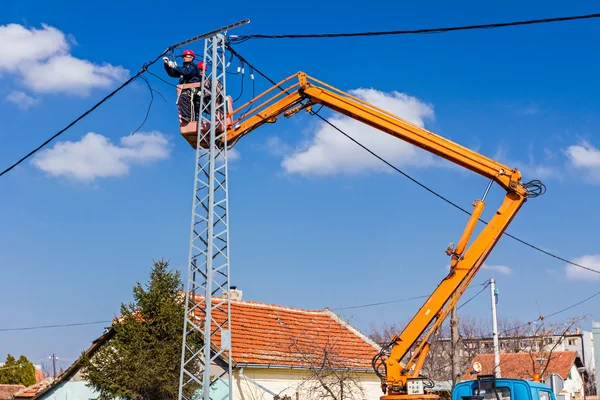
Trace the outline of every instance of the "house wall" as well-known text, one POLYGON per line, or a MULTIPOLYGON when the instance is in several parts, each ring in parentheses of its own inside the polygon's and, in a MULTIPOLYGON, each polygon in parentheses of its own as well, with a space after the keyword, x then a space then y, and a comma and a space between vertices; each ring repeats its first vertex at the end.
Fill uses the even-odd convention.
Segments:
POLYGON ((563 390, 567 392, 571 395, 571 398, 580 399, 584 399, 584 386, 582 377, 574 364, 570 371, 569 376, 566 380, 565 378, 563 390))
POLYGON ((82 379, 80 374, 78 371, 72 378, 67 381, 60 383, 50 390, 38 398, 41 400, 71 400, 75 399, 80 400, 96 399, 99 394, 95 391, 87 386, 87 382, 82 379))
POLYGON ((585 352, 585 358, 584 363, 586 367, 592 374, 595 373, 595 351, 594 346, 593 335, 591 331, 583 331, 583 345, 585 352))
POLYGON ((596 390, 598 395, 600 395, 600 321, 593 321, 592 323, 593 341, 595 356, 596 385, 596 390))
MULTIPOLYGON (((233 394, 233 400, 273 400, 273 395, 258 387, 254 383, 244 379, 244 376, 264 387, 270 391, 281 396, 286 395, 290 396, 292 400, 306 400, 315 398, 314 393, 311 397, 306 391, 307 384, 306 380, 309 375, 307 371, 282 369, 256 368, 244 368, 241 376, 239 370, 234 371, 233 394)), ((382 394, 379 378, 373 373, 358 373, 357 377, 363 390, 362 393, 356 389, 352 394, 348 393, 348 399, 358 400, 369 399, 378 399, 382 394)))

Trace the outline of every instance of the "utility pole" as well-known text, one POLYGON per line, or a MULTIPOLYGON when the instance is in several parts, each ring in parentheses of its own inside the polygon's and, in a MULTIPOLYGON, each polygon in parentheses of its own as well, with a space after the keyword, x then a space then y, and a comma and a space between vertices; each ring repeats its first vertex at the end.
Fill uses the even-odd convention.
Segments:
POLYGON ((226 105, 227 31, 246 24, 250 21, 244 20, 171 46, 174 49, 204 39, 204 65, 208 67, 206 73, 202 74, 199 118, 197 122, 196 155, 186 290, 186 306, 183 330, 178 400, 200 399, 207 400, 218 398, 222 400, 232 399, 231 308, 229 248, 228 195, 228 153, 226 116, 228 112, 226 105), (196 335, 201 336, 201 347, 197 349, 196 335), (224 360, 225 366, 217 365, 218 359, 224 360), (210 96, 204 88, 209 81, 210 96))
POLYGON ((52 356, 48 358, 50 358, 52 359, 53 369, 53 379, 56 380, 56 358, 55 354, 52 354, 52 356))
POLYGON ((452 367, 452 381, 453 387, 459 382, 461 377, 460 364, 459 333, 459 321, 456 304, 451 312, 451 318, 450 322, 451 330, 452 367))
POLYGON ((497 318, 496 307, 498 292, 495 287, 495 282, 493 278, 491 278, 490 281, 491 298, 492 314, 493 336, 494 358, 494 374, 497 379, 501 377, 500 363, 499 340, 498 335, 497 318))

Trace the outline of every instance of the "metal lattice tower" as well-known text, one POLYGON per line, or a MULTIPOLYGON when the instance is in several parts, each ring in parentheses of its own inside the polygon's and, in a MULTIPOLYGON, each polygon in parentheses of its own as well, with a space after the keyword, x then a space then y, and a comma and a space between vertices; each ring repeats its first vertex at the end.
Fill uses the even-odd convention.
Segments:
POLYGON ((228 399, 232 397, 231 371, 230 302, 230 285, 228 205, 228 186, 226 128, 226 85, 225 34, 221 32, 205 39, 204 64, 208 68, 202 79, 194 187, 186 297, 187 310, 185 316, 179 390, 179 399, 228 399))

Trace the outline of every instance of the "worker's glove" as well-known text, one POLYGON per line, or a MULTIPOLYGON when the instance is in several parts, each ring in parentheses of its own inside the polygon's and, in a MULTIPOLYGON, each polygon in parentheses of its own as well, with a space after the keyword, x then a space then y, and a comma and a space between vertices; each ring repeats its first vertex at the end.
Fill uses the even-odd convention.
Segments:
POLYGON ((166 63, 170 66, 169 67, 173 68, 177 67, 177 64, 173 61, 168 61, 168 63, 166 63))

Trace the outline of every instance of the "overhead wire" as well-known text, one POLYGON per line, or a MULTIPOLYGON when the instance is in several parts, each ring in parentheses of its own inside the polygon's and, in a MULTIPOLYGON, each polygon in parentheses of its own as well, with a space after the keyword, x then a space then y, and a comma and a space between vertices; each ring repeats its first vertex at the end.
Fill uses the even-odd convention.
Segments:
MULTIPOLYGON (((406 173, 364 145, 342 130, 325 118, 316 112, 311 111, 311 114, 317 117, 356 144, 388 166, 425 190, 447 203, 468 215, 471 215, 471 212, 445 197, 406 173)), ((594 269, 569 260, 544 250, 505 231, 505 235, 529 247, 542 253, 555 258, 569 264, 586 270, 595 273, 600 274, 600 270, 594 269)), ((258 69, 251 63, 237 52, 229 43, 226 47, 237 57, 260 75, 282 91, 288 94, 290 93, 280 86, 273 80, 258 69)), ((489 223, 480 217, 478 220, 486 225, 489 223)), ((533 180, 532 185, 537 185, 533 180)), ((538 190, 545 190, 545 188, 541 188, 538 190)))
POLYGON ((161 81, 166 84, 176 88, 177 86, 177 85, 167 81, 159 76, 155 74, 149 70, 146 72, 153 76, 157 79, 161 81))
MULTIPOLYGON (((422 296, 417 296, 401 299, 381 302, 371 303, 353 306, 333 308, 332 311, 354 309, 365 308, 383 305, 393 304, 397 303, 426 298, 430 297, 432 295, 420 295, 422 296)), ((464 305, 470 301, 475 297, 481 293, 485 287, 483 289, 463 304, 464 305)), ((480 285, 488 285, 490 281, 486 281, 480 285)), ((467 290, 474 288, 472 287, 468 287, 467 290)))
POLYGON ((520 325, 511 328, 503 329, 504 333, 505 333, 521 329, 522 328, 530 326, 534 323, 545 320, 545 319, 553 317, 561 313, 565 312, 574 308, 600 295, 600 290, 590 296, 569 306, 554 312, 547 315, 541 315, 536 319, 520 325))
POLYGON ((19 331, 37 330, 42 329, 58 328, 65 327, 72 327, 79 326, 94 325, 108 323, 113 323, 109 320, 105 320, 103 321, 83 322, 79 323, 59 324, 50 325, 32 326, 28 327, 6 328, 0 328, 0 332, 19 331))
POLYGON ((396 300, 382 302, 372 303, 360 305, 345 307, 341 307, 331 309, 335 311, 338 310, 345 310, 363 308, 371 307, 375 306, 391 304, 403 302, 420 299, 429 297, 429 295, 421 295, 423 296, 418 296, 407 298, 396 300))
MULTIPOLYGON (((108 323, 112 323, 111 319, 102 321, 86 322, 77 323, 59 324, 38 326, 11 328, 0 328, 0 332, 36 330, 53 328, 70 327, 91 325, 108 323)), ((547 319, 572 309, 600 295, 600 291, 599 291, 569 306, 556 311, 545 316, 541 316, 534 320, 511 328, 503 329, 504 332, 514 331, 523 327, 529 326, 535 322, 547 319)), ((334 308, 332 311, 362 308, 408 301, 429 297, 431 295, 422 295, 398 300, 383 302, 347 307, 334 308)), ((478 292, 458 307, 460 309, 482 293, 489 285, 489 281, 482 283, 484 287, 478 292)))
POLYGON ((70 123, 64 128, 59 131, 33 150, 28 153, 16 162, 1 172, 0 173, 0 177, 6 174, 43 148, 56 138, 62 134, 88 115, 98 108, 98 107, 111 98, 117 93, 130 84, 144 73, 149 67, 155 63, 171 50, 170 47, 153 60, 147 63, 143 64, 142 68, 134 75, 123 83, 118 87, 70 123))
POLYGON ((449 32, 460 31, 484 29, 489 29, 551 23, 598 18, 600 18, 600 13, 578 15, 550 18, 546 18, 494 23, 447 27, 404 30, 377 31, 346 33, 326 33, 304 34, 285 34, 273 35, 263 34, 237 35, 231 39, 231 44, 239 44, 254 39, 301 39, 359 37, 394 35, 436 34, 449 32))
POLYGON ((135 131, 130 134, 133 135, 139 131, 145 124, 147 120, 153 103, 154 97, 154 92, 158 93, 166 103, 166 100, 163 95, 159 92, 152 88, 147 78, 143 76, 140 76, 141 79, 144 80, 149 90, 151 98, 148 107, 143 121, 139 127, 134 130, 135 131))
POLYGON ((483 288, 478 292, 467 300, 464 303, 457 307, 457 310, 459 310, 470 302, 478 296, 490 285, 490 281, 487 281, 482 284, 483 288))

